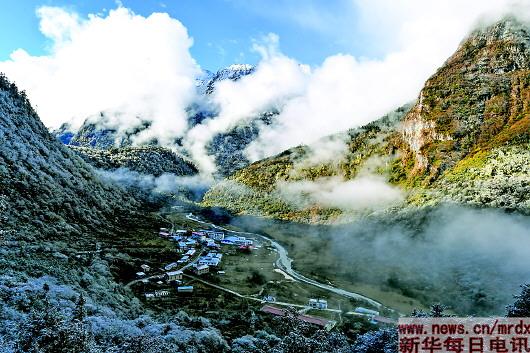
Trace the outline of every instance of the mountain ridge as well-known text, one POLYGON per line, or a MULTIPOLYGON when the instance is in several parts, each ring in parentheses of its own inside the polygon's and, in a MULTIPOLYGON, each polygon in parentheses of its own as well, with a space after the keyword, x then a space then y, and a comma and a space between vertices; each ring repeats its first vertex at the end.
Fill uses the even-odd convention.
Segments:
MULTIPOLYGON (((130 155, 131 149, 149 146, 154 149, 158 147, 158 142, 154 139, 140 145, 135 144, 136 135, 149 128, 151 124, 149 121, 144 121, 138 126, 124 130, 120 130, 111 123, 112 112, 102 112, 86 119, 78 130, 73 131, 68 124, 64 124, 52 133, 66 145, 71 146, 87 160, 97 167, 108 167, 113 163, 109 163, 108 159, 96 161, 96 156, 103 157, 106 153, 99 151, 90 151, 90 149, 113 150, 112 154, 116 154, 118 149, 124 148, 129 149, 121 153, 122 161, 126 155, 130 155)), ((277 112, 264 112, 251 119, 245 124, 239 124, 228 131, 216 134, 212 140, 205 147, 208 153, 214 157, 218 168, 218 175, 226 176, 250 163, 243 153, 244 147, 256 138, 259 133, 260 126, 270 124, 277 112)), ((201 97, 206 100, 214 93, 216 84, 225 80, 237 81, 246 76, 255 72, 256 67, 248 64, 233 64, 214 73, 205 70, 203 77, 196 78, 196 89, 201 97)), ((208 104, 202 104, 198 102, 189 107, 188 112, 189 116, 188 121, 189 129, 216 115, 215 109, 208 104)), ((182 138, 176 138, 174 142, 175 147, 180 149, 183 155, 187 153, 182 145, 182 138)), ((173 157, 164 162, 168 165, 172 163, 173 157)), ((152 156, 159 160, 160 154, 152 156)), ((130 161, 126 163, 130 165, 134 162, 130 161)))
POLYGON ((157 177, 165 173, 169 173, 179 176, 190 176, 198 173, 196 166, 188 159, 166 148, 155 146, 125 147, 121 148, 99 149, 84 147, 70 146, 71 149, 88 163, 96 168, 111 171, 122 168, 157 177))
MULTIPOLYGON (((413 106, 401 108, 398 118, 387 124, 388 116, 351 132, 346 141, 347 151, 336 160, 300 167, 300 161, 308 158, 311 147, 296 147, 271 158, 256 162, 236 172, 225 181, 213 186, 204 198, 203 205, 225 207, 236 213, 252 214, 311 223, 329 222, 361 216, 367 212, 355 212, 348 214, 339 208, 326 207, 316 202, 301 208, 282 195, 282 187, 300 181, 317 182, 332 177, 340 179, 339 183, 354 181, 376 158, 378 165, 372 168, 372 175, 384 177, 389 186, 399 187, 406 195, 400 207, 421 207, 447 201, 483 207, 498 207, 528 213, 529 198, 522 195, 528 195, 530 178, 524 172, 524 167, 518 169, 513 166, 512 159, 530 163, 528 145, 530 138, 530 31, 527 25, 513 18, 507 18, 488 27, 475 30, 426 82, 413 106), (510 170, 519 177, 509 179, 510 170), (501 187, 498 179, 502 179, 507 185, 501 187)), ((386 211, 392 211, 396 205, 389 205, 386 211)))

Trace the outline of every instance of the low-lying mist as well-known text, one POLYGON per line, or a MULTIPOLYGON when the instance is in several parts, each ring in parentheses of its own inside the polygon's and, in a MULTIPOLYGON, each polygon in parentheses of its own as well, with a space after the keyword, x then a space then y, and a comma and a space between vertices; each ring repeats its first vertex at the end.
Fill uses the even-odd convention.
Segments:
POLYGON ((396 215, 374 216, 351 224, 336 226, 313 226, 246 217, 236 217, 231 222, 238 227, 268 235, 277 239, 287 247, 296 269, 312 277, 339 283, 376 286, 383 292, 393 292, 427 306, 439 302, 449 306, 454 312, 463 315, 503 314, 505 305, 513 301, 511 296, 517 293, 519 285, 530 281, 530 269, 528 255, 530 248, 530 217, 486 209, 474 209, 448 205, 434 208, 402 212, 396 215))
POLYGON ((199 175, 189 176, 179 176, 169 173, 165 173, 157 177, 152 175, 142 174, 125 168, 121 168, 113 171, 98 170, 99 175, 105 180, 113 182, 130 189, 132 188, 145 192, 147 196, 155 196, 158 194, 167 194, 180 195, 192 201, 200 201, 211 185, 211 180, 199 175))

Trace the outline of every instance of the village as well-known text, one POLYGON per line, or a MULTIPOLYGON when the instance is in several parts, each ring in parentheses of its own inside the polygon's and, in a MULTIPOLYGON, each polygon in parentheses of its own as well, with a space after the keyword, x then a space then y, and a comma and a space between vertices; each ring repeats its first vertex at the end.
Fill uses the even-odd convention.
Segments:
MULTIPOLYGON (((202 276, 208 274, 225 275, 224 271, 219 270, 223 255, 221 251, 221 246, 231 246, 230 251, 252 252, 254 241, 244 237, 226 236, 224 232, 203 229, 195 231, 181 229, 177 230, 171 230, 167 228, 161 228, 159 232, 159 236, 174 243, 176 248, 176 256, 175 261, 165 265, 160 269, 152 269, 148 264, 142 264, 139 271, 136 274, 138 281, 145 284, 155 281, 159 285, 168 284, 175 288, 178 293, 192 293, 194 289, 193 286, 187 286, 183 285, 183 277, 186 275, 202 276)), ((146 299, 150 299, 169 296, 171 291, 165 290, 155 290, 155 291, 143 293, 146 299)))
MULTIPOLYGON (((253 253, 260 250, 264 245, 259 239, 251 239, 240 235, 236 236, 217 229, 188 229, 160 228, 158 235, 160 239, 170 242, 176 251, 174 261, 156 266, 145 264, 140 265, 134 279, 128 285, 141 285, 141 294, 146 301, 162 301, 174 298, 181 299, 192 298, 198 290, 197 285, 200 285, 202 292, 206 286, 212 291, 222 291, 233 297, 250 301, 259 305, 261 312, 275 316, 284 316, 289 308, 294 308, 298 313, 298 319, 330 331, 337 323, 334 318, 343 312, 339 309, 329 308, 327 299, 308 297, 303 304, 277 300, 275 296, 268 294, 261 289, 257 295, 242 294, 236 290, 218 285, 222 279, 229 278, 233 274, 223 268, 223 260, 228 256, 233 258, 237 255, 244 256, 239 258, 242 262, 249 259, 253 253)), ((365 308, 359 306, 345 313, 355 317, 363 318, 372 324, 389 324, 393 321, 380 315, 378 311, 365 308)))

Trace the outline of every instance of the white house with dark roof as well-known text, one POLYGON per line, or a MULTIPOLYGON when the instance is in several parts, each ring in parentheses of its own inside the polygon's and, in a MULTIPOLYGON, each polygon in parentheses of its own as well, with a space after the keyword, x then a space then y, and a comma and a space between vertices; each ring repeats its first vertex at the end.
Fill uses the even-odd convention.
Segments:
POLYGON ((209 273, 209 266, 207 265, 199 265, 195 267, 194 266, 194 271, 197 275, 201 275, 209 273))
POLYGON ((182 278, 183 272, 179 270, 177 271, 171 271, 166 273, 165 276, 167 281, 170 282, 171 282, 183 279, 182 278))

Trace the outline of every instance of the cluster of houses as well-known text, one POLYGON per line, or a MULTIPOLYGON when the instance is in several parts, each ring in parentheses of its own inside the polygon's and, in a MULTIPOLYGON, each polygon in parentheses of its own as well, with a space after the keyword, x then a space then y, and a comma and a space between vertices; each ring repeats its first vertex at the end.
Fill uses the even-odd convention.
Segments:
MULTIPOLYGON (((209 273, 212 268, 218 268, 224 255, 220 253, 221 245, 226 245, 237 246, 241 250, 251 250, 253 245, 253 241, 244 237, 236 236, 226 236, 224 232, 213 230, 204 230, 204 229, 193 231, 181 229, 182 230, 171 230, 167 228, 160 228, 159 236, 165 239, 175 242, 178 250, 182 255, 179 259, 174 262, 168 264, 163 267, 164 274, 159 276, 151 276, 158 278, 175 285, 178 293, 189 293, 193 292, 193 286, 183 286, 183 281, 184 269, 189 268, 195 275, 203 275, 209 273), (204 253, 207 248, 207 254, 196 258, 198 251, 204 253)), ((165 297, 169 295, 169 291, 165 290, 158 290, 144 294, 149 299, 165 297)), ((144 278, 143 281, 147 282, 146 274, 152 270, 149 266, 145 264, 141 266, 141 271, 136 273, 138 278, 144 278)), ((218 274, 224 274, 224 271, 217 271, 218 274)), ((164 284, 159 279, 158 284, 164 284)))
POLYGON ((215 252, 208 252, 206 256, 201 256, 193 267, 194 274, 201 275, 206 274, 210 272, 210 267, 217 267, 219 266, 223 256, 221 253, 215 252))
POLYGON ((253 242, 253 241, 244 237, 239 236, 228 236, 230 237, 226 237, 220 242, 223 244, 229 245, 244 246, 252 246, 253 242))
POLYGON ((209 248, 216 249, 220 249, 220 245, 231 245, 243 247, 250 247, 254 244, 252 240, 241 236, 226 236, 224 232, 213 230, 204 230, 204 229, 195 231, 181 230, 171 231, 166 228, 161 228, 159 234, 162 237, 177 242, 178 246, 181 251, 187 251, 198 246, 200 244, 209 248))

